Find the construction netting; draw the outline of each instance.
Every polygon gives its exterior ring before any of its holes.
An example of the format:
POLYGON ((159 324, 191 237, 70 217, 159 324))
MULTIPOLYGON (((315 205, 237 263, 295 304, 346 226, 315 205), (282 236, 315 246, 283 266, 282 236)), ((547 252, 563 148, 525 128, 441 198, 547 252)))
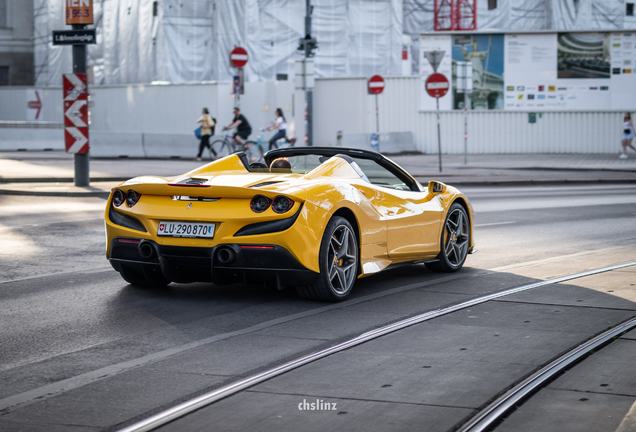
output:
MULTIPOLYGON (((178 83, 229 80, 235 73, 229 62, 229 53, 236 46, 244 46, 250 55, 245 74, 248 81, 272 80, 286 76, 293 80, 294 61, 303 57, 298 49, 298 38, 304 37, 305 0, 93 0, 97 45, 88 45, 89 63, 96 85, 162 82, 178 83)), ((316 77, 370 76, 376 74, 387 76, 402 75, 401 59, 404 34, 412 37, 413 73, 417 73, 418 35, 434 29, 434 0, 312 0, 312 33, 320 43, 314 60, 316 77)), ((477 0, 478 30, 584 30, 625 28, 625 1, 620 0, 477 0)), ((64 23, 64 0, 34 0, 34 14, 36 86, 60 86, 62 73, 71 73, 72 56, 70 47, 52 45, 52 31, 71 28, 64 23)))
MULTIPOLYGON (((305 0, 94 0, 94 25, 97 35, 97 45, 88 45, 89 65, 93 69, 94 83, 100 85, 155 82, 160 81, 175 83, 228 80, 236 73, 229 63, 229 54, 235 46, 247 48, 249 59, 244 73, 248 81, 273 80, 282 75, 293 79, 295 60, 304 58, 297 48, 299 39, 304 36, 305 0)), ((402 24, 402 0, 313 0, 312 33, 320 43, 314 59, 316 77, 362 76, 377 74, 389 76, 401 74, 402 24)), ((51 31, 71 28, 64 23, 64 0, 34 0, 36 86, 61 85, 61 74, 71 72, 72 58, 71 47, 52 46, 51 31)))

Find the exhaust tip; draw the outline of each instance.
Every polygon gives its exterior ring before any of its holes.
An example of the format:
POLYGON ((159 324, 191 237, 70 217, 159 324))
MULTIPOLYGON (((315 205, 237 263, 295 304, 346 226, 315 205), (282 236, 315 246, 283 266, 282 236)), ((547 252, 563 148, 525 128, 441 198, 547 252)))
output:
POLYGON ((156 258, 157 255, 156 250, 150 243, 142 241, 139 245, 139 252, 143 259, 152 259, 156 258))
POLYGON ((230 248, 222 248, 217 251, 217 260, 222 264, 230 264, 234 262, 236 258, 236 254, 235 251, 230 248))

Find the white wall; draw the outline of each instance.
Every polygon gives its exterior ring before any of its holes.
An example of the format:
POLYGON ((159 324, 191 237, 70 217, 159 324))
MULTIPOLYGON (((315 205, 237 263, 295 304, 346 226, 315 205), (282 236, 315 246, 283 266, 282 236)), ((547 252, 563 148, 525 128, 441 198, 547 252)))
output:
MULTIPOLYGON (((528 123, 528 112, 474 111, 468 114, 468 153, 610 153, 619 152, 623 112, 546 112, 533 124, 528 123)), ((149 85, 92 87, 91 131, 98 132, 154 133, 192 135, 202 107, 207 106, 221 126, 230 122, 234 102, 229 93, 229 82, 186 85, 149 85)), ((335 145, 337 132, 354 133, 369 133, 375 131, 375 96, 367 94, 366 78, 317 79, 314 94, 314 145, 335 145)), ((436 113, 419 111, 420 81, 418 77, 387 77, 385 91, 379 96, 380 132, 413 132, 416 149, 429 154, 437 153, 436 113)), ((300 146, 304 141, 304 93, 294 90, 292 81, 247 83, 240 105, 253 128, 252 138, 258 138, 258 129, 272 122, 276 106, 282 108, 290 126, 289 136, 296 136, 300 146)), ((447 111, 441 113, 442 153, 463 154, 464 113, 447 111)), ((27 88, 0 89, 0 120, 26 121, 27 88)), ((39 89, 43 103, 42 121, 62 122, 62 89, 39 89)), ((0 127, 0 142, 3 138, 3 128, 0 127)))
MULTIPOLYGON (((620 149, 623 112, 543 112, 535 124, 528 123, 528 112, 482 111, 470 111, 468 115, 468 153, 614 153, 620 149)), ((335 145, 337 132, 356 133, 375 131, 375 96, 367 94, 367 78, 350 78, 346 79, 317 79, 314 100, 315 145, 335 145)), ((378 97, 380 132, 392 132, 413 131, 416 149, 429 154, 438 152, 436 112, 419 111, 421 93, 419 77, 385 77, 385 90, 378 97)), ((442 153, 459 154, 464 152, 464 114, 460 111, 441 111, 440 116, 442 153)))

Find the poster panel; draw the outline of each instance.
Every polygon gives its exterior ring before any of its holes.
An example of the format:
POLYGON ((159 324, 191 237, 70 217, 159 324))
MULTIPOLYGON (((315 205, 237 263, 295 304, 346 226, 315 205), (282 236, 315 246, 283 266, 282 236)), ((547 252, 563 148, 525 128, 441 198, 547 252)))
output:
MULTIPOLYGON (((434 71, 424 53, 427 51, 437 51, 441 50, 445 52, 443 59, 438 67, 437 72, 443 74, 450 82, 452 77, 452 60, 451 56, 452 44, 452 39, 451 35, 421 35, 419 45, 420 95, 420 110, 436 110, 436 99, 432 97, 426 92, 425 85, 426 80, 434 71)), ((440 110, 450 110, 452 107, 452 95, 449 91, 445 96, 439 98, 439 106, 440 110)))
POLYGON ((558 90, 557 77, 557 42, 555 34, 505 34, 504 39, 504 61, 505 77, 504 81, 505 93, 505 110, 544 110, 565 108, 565 92, 558 90))
POLYGON ((632 110, 636 109, 636 68, 636 33, 612 33, 608 36, 611 61, 611 76, 610 81, 612 89, 610 93, 611 99, 611 105, 613 109, 622 110, 632 110))
POLYGON ((463 109, 465 105, 464 93, 457 93, 457 62, 467 62, 472 69, 472 91, 467 96, 467 105, 469 109, 478 110, 504 110, 504 34, 485 34, 475 35, 463 34, 453 36, 452 56, 453 66, 453 78, 452 82, 453 90, 453 109, 463 109))

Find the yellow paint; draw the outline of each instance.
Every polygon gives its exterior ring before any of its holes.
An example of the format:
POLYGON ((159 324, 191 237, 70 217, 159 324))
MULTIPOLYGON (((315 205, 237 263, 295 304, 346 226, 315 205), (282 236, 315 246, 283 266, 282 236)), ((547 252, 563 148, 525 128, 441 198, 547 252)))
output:
POLYGON ((319 250, 326 225, 337 211, 347 209, 352 213, 357 224, 360 247, 361 277, 381 271, 391 264, 435 257, 440 251, 440 237, 447 212, 454 201, 462 198, 467 205, 471 228, 470 250, 474 247, 472 232, 474 212, 467 199, 455 188, 444 185, 442 193, 403 191, 372 185, 362 180, 346 161, 334 156, 306 175, 247 172, 236 155, 231 155, 175 178, 141 177, 124 182, 117 187, 125 193, 131 188, 142 195, 139 201, 132 209, 125 204, 114 210, 133 216, 141 221, 148 231, 144 233, 113 224, 108 217, 109 208, 112 204, 112 192, 105 213, 107 244, 106 257, 110 255, 110 243, 116 237, 148 239, 163 245, 198 247, 212 247, 223 243, 246 244, 273 244, 285 248, 307 269, 319 272, 319 250), (157 228, 160 221, 187 221, 215 223, 216 227, 214 239, 157 237, 157 228), (302 204, 302 211, 293 226, 284 232, 234 237, 235 233, 245 225, 287 218, 295 214, 302 204), (294 201, 293 208, 281 216, 269 208, 259 215, 250 209, 250 199, 259 193, 272 199, 278 195, 285 195, 294 201), (210 187, 170 186, 188 178, 206 178, 210 187), (214 202, 174 200, 173 196, 219 198, 214 202), (281 182, 269 186, 254 188, 247 187, 269 181, 281 182))

